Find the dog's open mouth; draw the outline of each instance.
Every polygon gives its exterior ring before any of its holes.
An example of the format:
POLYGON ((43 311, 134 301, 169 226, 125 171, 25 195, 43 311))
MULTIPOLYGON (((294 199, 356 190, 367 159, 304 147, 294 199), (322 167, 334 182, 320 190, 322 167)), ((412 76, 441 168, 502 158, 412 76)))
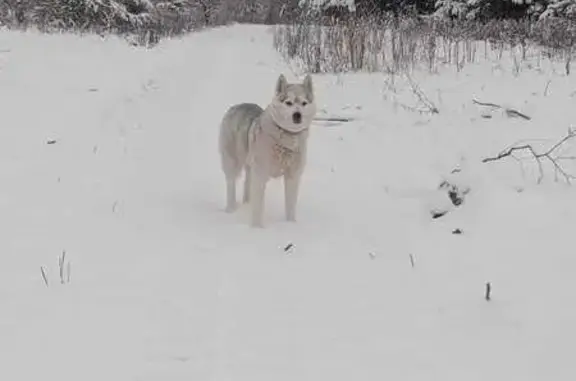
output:
POLYGON ((302 121, 302 114, 300 112, 296 112, 292 115, 292 119, 293 123, 298 124, 300 124, 302 121))

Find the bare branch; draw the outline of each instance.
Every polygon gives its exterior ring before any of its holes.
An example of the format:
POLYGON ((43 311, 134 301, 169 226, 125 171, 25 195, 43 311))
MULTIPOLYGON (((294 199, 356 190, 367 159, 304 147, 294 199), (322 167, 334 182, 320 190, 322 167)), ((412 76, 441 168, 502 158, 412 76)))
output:
POLYGON ((556 176, 560 174, 569 185, 572 180, 576 180, 576 176, 569 173, 563 168, 560 162, 564 160, 569 160, 575 158, 570 156, 556 156, 553 154, 568 141, 576 137, 576 130, 569 130, 567 135, 547 150, 539 154, 530 144, 527 144, 510 147, 501 152, 496 156, 492 157, 488 157, 482 160, 483 163, 494 162, 509 157, 515 158, 514 154, 519 151, 528 151, 537 164, 538 165, 539 173, 538 184, 542 181, 544 176, 543 165, 543 161, 548 161, 554 168, 556 176))
POLYGON ((408 73, 405 73, 413 93, 415 94, 419 101, 430 113, 434 114, 438 114, 439 112, 438 108, 435 105, 412 79, 408 73))

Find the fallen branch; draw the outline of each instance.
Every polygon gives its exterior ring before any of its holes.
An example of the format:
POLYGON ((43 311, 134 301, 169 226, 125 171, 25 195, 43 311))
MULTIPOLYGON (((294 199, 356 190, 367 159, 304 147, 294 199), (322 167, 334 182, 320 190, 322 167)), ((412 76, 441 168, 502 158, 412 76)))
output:
MULTIPOLYGON (((438 108, 430 100, 407 73, 406 77, 412 92, 418 100, 418 102, 416 106, 407 105, 399 101, 397 96, 398 92, 396 88, 394 73, 385 81, 385 89, 392 94, 392 100, 395 107, 399 106, 405 110, 411 112, 416 112, 422 114, 426 114, 430 113, 434 114, 438 114, 439 112, 438 108), (418 107, 423 106, 425 107, 418 107)), ((388 95, 384 94, 384 99, 388 99, 388 95)))
POLYGON ((538 185, 540 184, 544 176, 543 165, 543 161, 546 160, 551 163, 555 170, 556 177, 560 173, 568 184, 571 184, 571 180, 576 179, 576 176, 570 174, 564 170, 560 162, 565 160, 569 160, 573 158, 572 156, 556 156, 555 154, 558 149, 570 140, 576 137, 576 130, 569 130, 568 134, 545 152, 539 153, 529 144, 511 147, 503 151, 494 157, 489 157, 482 160, 483 163, 486 163, 500 160, 507 157, 512 157, 518 160, 514 155, 515 152, 520 151, 528 151, 537 163, 539 171, 538 185))
POLYGON ((518 117, 522 118, 526 120, 531 120, 531 117, 528 116, 516 110, 504 107, 500 105, 492 103, 482 102, 473 99, 473 103, 479 105, 479 106, 490 107, 498 109, 503 109, 509 117, 518 117))
POLYGON ((337 117, 316 117, 312 120, 317 121, 336 122, 350 122, 354 120, 353 118, 337 117))
POLYGON ((412 79, 407 73, 406 75, 409 83, 413 93, 415 94, 419 101, 430 113, 435 114, 439 114, 439 110, 435 105, 412 79))

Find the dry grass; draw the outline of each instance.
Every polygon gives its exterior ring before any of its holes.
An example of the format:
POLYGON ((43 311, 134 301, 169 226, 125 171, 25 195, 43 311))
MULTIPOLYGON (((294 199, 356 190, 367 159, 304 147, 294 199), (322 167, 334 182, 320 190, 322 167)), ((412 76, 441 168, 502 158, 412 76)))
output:
POLYGON ((405 18, 397 20, 383 17, 378 19, 352 18, 339 22, 323 19, 301 19, 293 24, 276 26, 274 32, 274 46, 286 60, 296 64, 306 71, 316 73, 359 71, 396 73, 409 72, 416 68, 436 72, 440 66, 452 65, 459 71, 466 65, 485 60, 502 60, 506 54, 511 56, 515 73, 521 71, 522 63, 530 59, 564 59, 566 74, 570 74, 570 68, 576 34, 576 23, 570 20, 558 19, 538 22, 494 21, 484 24, 477 22, 453 22, 428 18, 405 18))

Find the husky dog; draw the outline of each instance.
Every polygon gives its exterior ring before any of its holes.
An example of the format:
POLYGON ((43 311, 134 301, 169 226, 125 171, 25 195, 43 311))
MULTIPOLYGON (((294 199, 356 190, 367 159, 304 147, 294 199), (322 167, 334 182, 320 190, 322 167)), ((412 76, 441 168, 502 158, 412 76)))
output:
POLYGON ((219 138, 219 148, 227 190, 226 212, 232 212, 237 209, 236 192, 236 182, 242 171, 245 170, 244 193, 243 201, 251 205, 251 226, 256 227, 263 227, 264 198, 266 185, 269 179, 283 176, 285 192, 285 212, 287 221, 295 221, 297 200, 301 176, 305 167, 309 132, 309 128, 316 112, 312 79, 308 74, 302 83, 288 83, 284 75, 279 75, 272 102, 264 109, 254 103, 242 103, 230 107, 225 114, 221 123, 219 138))

